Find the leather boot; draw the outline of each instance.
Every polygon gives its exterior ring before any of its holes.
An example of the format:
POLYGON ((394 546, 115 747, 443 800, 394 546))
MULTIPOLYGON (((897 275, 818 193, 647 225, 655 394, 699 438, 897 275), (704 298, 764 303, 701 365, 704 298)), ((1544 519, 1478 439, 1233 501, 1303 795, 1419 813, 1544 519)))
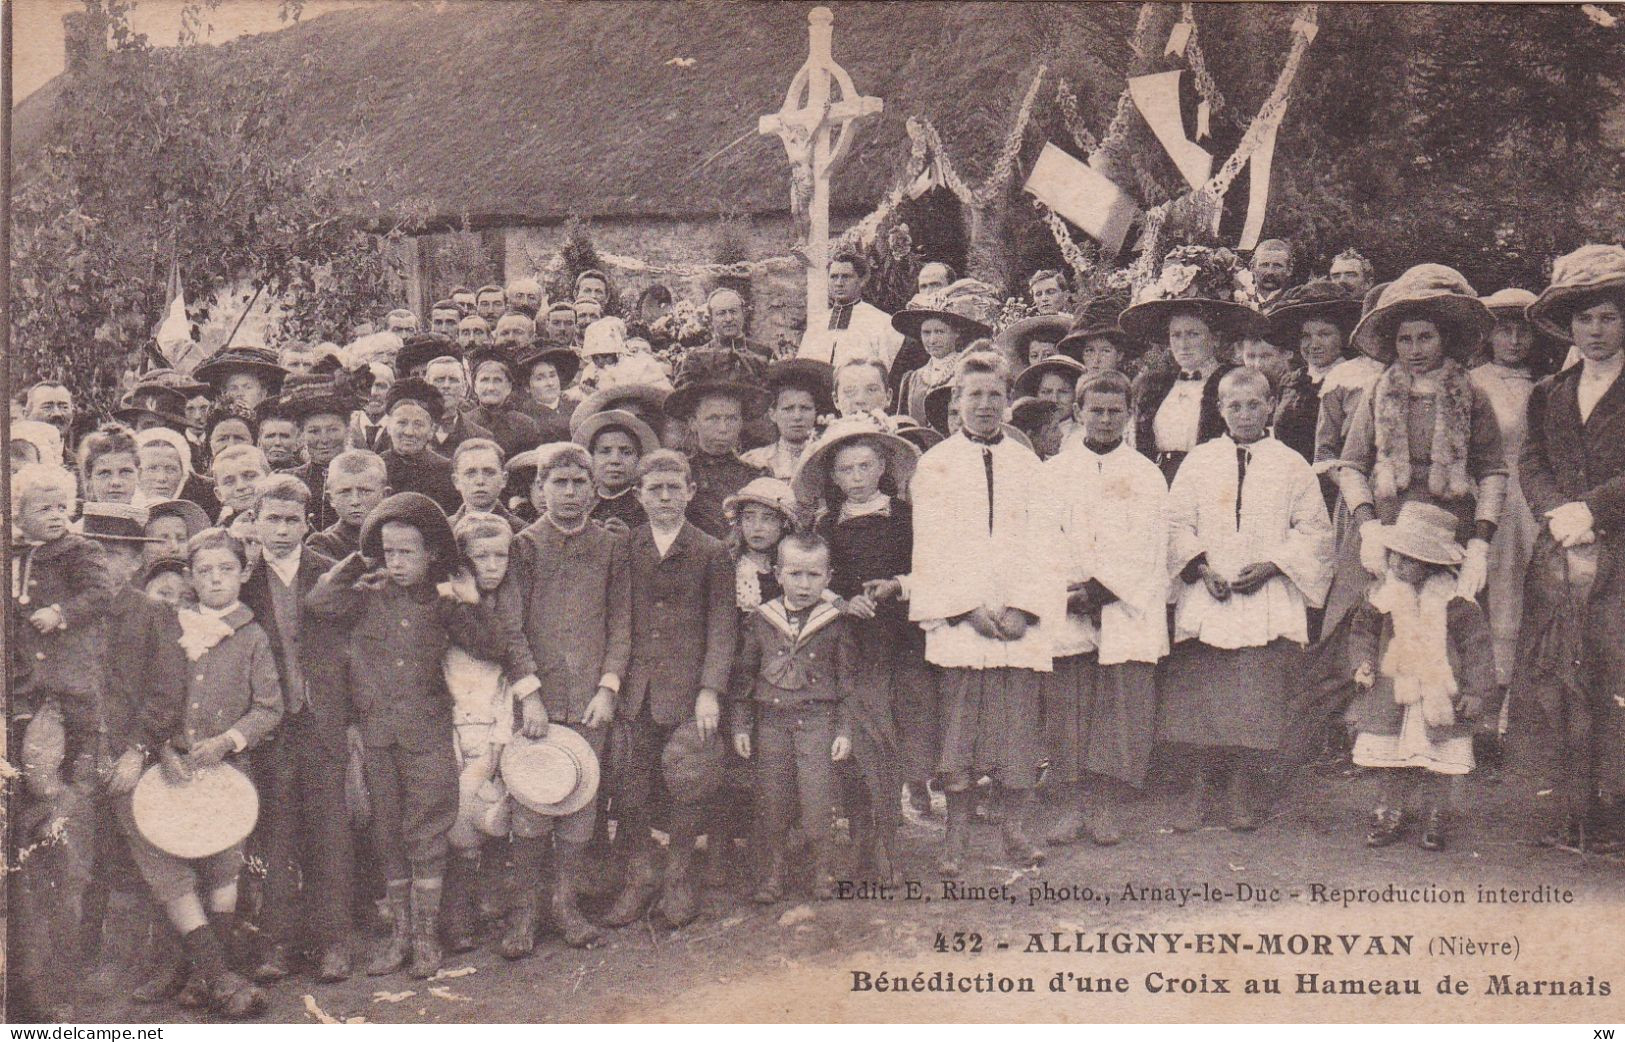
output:
POLYGON ((414 880, 410 891, 411 939, 412 959, 410 973, 416 979, 427 979, 434 976, 441 968, 442 954, 439 942, 439 912, 442 899, 443 887, 440 880, 434 880, 432 885, 424 885, 423 881, 414 880))
POLYGON ((185 984, 190 974, 190 968, 173 929, 161 915, 154 923, 150 942, 143 957, 146 965, 155 968, 154 973, 132 992, 132 1000, 139 1004, 147 1005, 165 1002, 176 995, 185 984))
POLYGON ((389 882, 386 887, 386 902, 391 915, 390 935, 384 946, 376 953, 367 966, 367 973, 372 976, 387 975, 398 971, 406 964, 411 948, 410 881, 389 882))
POLYGON ((1365 839, 1365 845, 1374 848, 1386 847, 1399 840, 1405 831, 1406 822, 1402 809, 1398 807, 1378 807, 1374 812, 1372 826, 1365 839))
POLYGON ((510 888, 515 894, 512 905, 504 918, 503 933, 497 945, 498 954, 509 960, 519 959, 533 951, 539 926, 543 868, 546 857, 546 838, 524 837, 513 839, 510 850, 511 872, 510 888))
POLYGON ((947 816, 947 825, 939 861, 939 874, 945 878, 955 878, 961 875, 968 852, 970 819, 974 813, 976 795, 971 790, 951 791, 946 792, 947 816))
POLYGON ((679 928, 693 921, 698 915, 699 907, 691 872, 694 850, 691 839, 675 834, 669 845, 660 899, 656 911, 664 922, 672 928, 679 928))
POLYGON ((766 872, 761 882, 753 893, 751 899, 754 903, 766 905, 775 903, 782 900, 786 884, 787 858, 783 843, 764 839, 759 846, 770 851, 769 862, 766 872))
POLYGON ((1198 831, 1204 826, 1207 813, 1211 783, 1210 772, 1205 768, 1198 768, 1184 802, 1175 817, 1172 826, 1175 832, 1186 833, 1198 831))
POLYGON ((1249 768, 1236 767, 1231 771, 1228 787, 1228 801, 1229 829, 1239 832, 1252 832, 1258 828, 1259 822, 1256 806, 1256 787, 1253 782, 1257 772, 1249 768))
POLYGON ((1419 841, 1421 849, 1432 851, 1443 851, 1446 846, 1446 813, 1440 805, 1434 804, 1429 809, 1426 815, 1419 841))
POLYGON ((1000 825, 1001 837, 1006 854, 1023 866, 1042 864, 1046 857, 1045 849, 1030 840, 1023 829, 1031 801, 1031 790, 1005 790, 1003 813, 1000 825))
POLYGON ((557 841, 555 849, 555 876, 551 907, 554 921, 567 945, 574 948, 588 948, 602 936, 600 930, 585 918, 578 906, 578 889, 583 870, 585 855, 584 845, 557 841))
POLYGON ((836 885, 832 870, 834 849, 832 840, 820 839, 814 842, 813 866, 810 891, 813 898, 820 901, 831 900, 835 897, 836 885))
POLYGON ((473 950, 477 945, 475 936, 476 914, 474 886, 479 872, 479 858, 477 853, 472 857, 460 852, 454 852, 447 866, 442 901, 442 936, 446 949, 455 953, 463 953, 473 950))
POLYGON ((188 933, 184 939, 184 945, 197 974, 206 984, 210 1008, 227 1019, 236 1020, 257 1016, 264 1011, 267 1000, 264 992, 229 968, 224 947, 212 925, 207 924, 188 933))
POLYGON ((614 903, 602 919, 606 925, 617 927, 626 926, 642 918, 659 889, 659 877, 655 869, 653 842, 645 827, 639 826, 643 835, 627 838, 631 852, 623 886, 614 903))

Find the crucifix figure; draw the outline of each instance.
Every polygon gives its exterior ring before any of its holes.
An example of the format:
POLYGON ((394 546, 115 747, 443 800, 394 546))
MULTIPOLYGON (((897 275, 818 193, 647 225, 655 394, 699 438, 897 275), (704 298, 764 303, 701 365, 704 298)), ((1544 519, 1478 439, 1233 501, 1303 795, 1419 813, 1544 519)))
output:
POLYGON ((831 49, 833 15, 827 7, 816 7, 809 12, 809 57, 792 80, 779 112, 759 118, 759 133, 779 135, 791 164, 793 216, 806 221, 807 305, 807 328, 812 329, 825 320, 828 307, 827 274, 829 238, 829 171, 845 153, 850 143, 853 120, 882 112, 882 99, 858 95, 849 74, 833 60, 831 49), (832 145, 831 130, 839 128, 832 145))

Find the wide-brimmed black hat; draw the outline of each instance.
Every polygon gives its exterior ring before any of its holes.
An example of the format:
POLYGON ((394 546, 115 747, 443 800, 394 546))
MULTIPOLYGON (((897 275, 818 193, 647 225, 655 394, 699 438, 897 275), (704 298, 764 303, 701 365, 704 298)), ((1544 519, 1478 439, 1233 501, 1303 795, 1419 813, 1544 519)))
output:
POLYGON ((945 438, 950 432, 948 423, 954 387, 950 381, 928 391, 923 400, 923 409, 928 426, 935 430, 945 438))
POLYGON ((282 414, 301 422, 307 417, 322 414, 331 414, 347 418, 352 411, 360 407, 362 400, 370 389, 373 379, 370 369, 363 367, 353 372, 341 369, 327 373, 291 374, 284 383, 283 392, 279 400, 279 407, 282 414))
POLYGON ((1035 341, 1051 342, 1057 345, 1068 333, 1072 324, 1072 316, 1057 314, 1031 316, 1012 323, 999 333, 994 342, 995 348, 1002 352, 1013 367, 1014 371, 1018 371, 1026 366, 1031 343, 1035 341))
POLYGON ((813 359, 793 358, 774 362, 768 368, 764 377, 771 403, 783 388, 793 388, 805 391, 812 395, 817 414, 821 416, 828 415, 835 411, 833 396, 834 368, 827 363, 813 359))
POLYGON ((466 355, 467 369, 471 383, 482 365, 488 362, 495 363, 501 366, 507 374, 511 384, 517 387, 520 383, 520 367, 514 352, 503 346, 493 344, 478 346, 466 355))
POLYGON ((517 361, 517 368, 522 378, 528 381, 531 369, 538 363, 545 362, 553 365, 558 374, 561 387, 568 387, 573 383, 581 368, 582 360, 579 354, 571 348, 541 346, 521 354, 517 361))
POLYGON ((740 401, 744 416, 748 419, 764 412, 768 403, 768 395, 764 386, 742 382, 734 378, 733 372, 707 360, 706 355, 700 354, 684 367, 678 382, 663 404, 664 411, 669 417, 685 420, 691 418, 701 401, 706 397, 723 395, 733 397, 740 401))
POLYGON ((168 367, 161 367, 148 370, 139 376, 139 385, 153 384, 174 389, 189 398, 200 394, 208 395, 213 393, 213 388, 208 384, 188 375, 168 367))
POLYGON ((1044 376, 1049 373, 1059 373, 1067 377, 1074 385, 1087 372, 1082 364, 1072 358, 1062 355, 1055 355, 1043 359, 1021 371, 1014 382, 1013 389, 1017 397, 1032 396, 1036 397, 1039 386, 1044 376))
POLYGON ((650 412, 662 415, 665 400, 671 393, 670 388, 655 384, 622 384, 598 390, 584 400, 571 412, 570 423, 572 435, 587 418, 597 413, 611 409, 622 409, 637 412, 627 406, 636 405, 643 406, 650 412))
POLYGON ((133 426, 142 416, 153 416, 165 425, 182 431, 186 426, 185 412, 187 395, 172 387, 143 381, 121 400, 119 408, 114 411, 114 417, 133 426))
POLYGON ((430 333, 418 333, 406 339, 396 356, 394 367, 398 377, 407 377, 414 368, 426 365, 435 358, 444 357, 458 358, 460 354, 456 342, 442 335, 430 333))
POLYGON ((431 417, 438 419, 443 415, 445 408, 444 398, 440 391, 420 377, 408 377, 396 381, 391 387, 386 399, 385 411, 386 415, 393 411, 396 405, 404 401, 415 401, 428 411, 431 417))
POLYGON ((426 550, 437 557, 448 570, 457 559, 457 546, 452 529, 443 510, 432 498, 417 492, 400 492, 387 497, 370 512, 363 523, 358 544, 364 557, 374 560, 382 560, 381 531, 386 523, 396 522, 410 525, 422 533, 426 550))
POLYGON ((246 371, 258 376, 266 385, 269 394, 278 393, 287 371, 277 363, 277 355, 268 348, 252 346, 230 348, 219 352, 198 366, 192 374, 195 378, 206 382, 218 391, 222 390, 226 378, 233 373, 246 371))
POLYGON ((1259 322, 1259 312, 1236 300, 1236 276, 1241 268, 1240 259, 1229 249, 1180 245, 1164 256, 1157 281, 1140 289, 1140 301, 1125 309, 1118 317, 1118 325, 1132 337, 1154 344, 1166 345, 1168 326, 1172 318, 1182 315, 1196 315, 1221 337, 1232 339, 1241 337, 1259 322))
POLYGON ((1082 350, 1090 339, 1104 338, 1111 342, 1125 358, 1137 357, 1146 351, 1146 343, 1131 337, 1118 325, 1118 316, 1127 308, 1129 301, 1126 295, 1108 295, 1092 298, 1075 312, 1071 327, 1057 344, 1057 352, 1076 361, 1082 361, 1082 350))
POLYGON ((1363 303, 1349 294, 1347 290, 1329 278, 1319 278, 1285 290, 1266 314, 1266 333, 1271 343, 1289 350, 1296 350, 1300 337, 1302 322, 1310 320, 1322 320, 1336 325, 1347 338, 1359 322, 1363 303))

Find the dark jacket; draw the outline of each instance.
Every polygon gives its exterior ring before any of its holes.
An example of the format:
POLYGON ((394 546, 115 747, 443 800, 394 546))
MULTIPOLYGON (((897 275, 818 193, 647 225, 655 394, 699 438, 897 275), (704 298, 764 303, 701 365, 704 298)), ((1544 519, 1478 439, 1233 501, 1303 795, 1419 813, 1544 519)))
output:
POLYGON ((289 472, 304 482, 311 494, 307 505, 306 516, 310 531, 318 532, 338 522, 338 514, 325 495, 326 466, 318 466, 311 462, 307 462, 289 472))
MULTIPOLYGON (((331 640, 331 625, 307 611, 303 613, 299 649, 299 667, 303 682, 301 692, 290 690, 284 663, 285 636, 280 630, 274 609, 270 585, 272 579, 268 565, 261 561, 245 582, 240 595, 244 604, 251 609, 269 639, 284 687, 284 706, 287 713, 311 711, 324 731, 337 743, 342 744, 348 713, 345 678, 346 664, 341 641, 331 640)), ((295 577, 293 594, 302 602, 323 575, 334 566, 334 560, 306 546, 302 551, 295 577)))
MULTIPOLYGON (((474 407, 470 404, 456 411, 445 440, 438 440, 438 431, 431 439, 429 449, 442 455, 449 459, 461 442, 469 439, 480 438, 495 440, 493 433, 489 428, 471 419, 470 413, 474 407)), ((394 491, 402 491, 397 487, 394 491)))
POLYGON ((501 611, 516 612, 532 661, 523 664, 541 679, 544 704, 551 720, 577 724, 605 675, 613 675, 618 683, 625 683, 631 648, 631 578, 626 539, 589 522, 580 533, 566 535, 544 517, 528 527, 513 540, 509 570, 496 599, 501 611))
POLYGON ((506 458, 536 447, 542 442, 542 429, 539 423, 519 409, 509 406, 493 409, 481 405, 466 415, 470 425, 482 427, 490 431, 490 438, 501 447, 506 458))
MULTIPOLYGON (((1393 679, 1382 675, 1380 665, 1393 635, 1393 620, 1366 600, 1351 614, 1348 643, 1349 675, 1368 662, 1377 673, 1374 686, 1357 691, 1346 717, 1359 732, 1385 736, 1399 736, 1405 709, 1395 701, 1393 679)), ((1484 700, 1480 718, 1493 720, 1500 713, 1489 624, 1478 603, 1455 597, 1447 607, 1447 654, 1460 696, 1476 696, 1484 700)), ((1432 741, 1472 735, 1475 729, 1473 720, 1459 719, 1453 725, 1425 728, 1432 741)))
POLYGON ((339 560, 359 550, 360 528, 351 528, 342 521, 336 521, 333 525, 312 534, 306 538, 306 547, 334 561, 339 560))
POLYGON ((37 704, 37 697, 53 694, 73 696, 74 706, 62 705, 68 727, 94 727, 94 701, 100 682, 93 664, 102 661, 103 633, 100 623, 116 592, 99 543, 71 532, 55 540, 35 546, 13 546, 14 580, 23 583, 20 596, 14 595, 8 607, 13 689, 30 709, 37 704), (28 620, 35 611, 54 605, 60 609, 66 627, 40 634, 28 620))
POLYGON ((393 493, 418 492, 434 500, 448 516, 461 506, 461 497, 453 484, 451 460, 431 447, 415 457, 409 458, 401 455, 392 448, 381 454, 385 462, 388 484, 393 493))
POLYGON ((349 660, 350 701, 365 744, 370 747, 399 746, 422 752, 449 741, 452 733, 452 702, 441 671, 446 650, 454 643, 476 657, 501 663, 510 681, 524 676, 513 640, 524 638, 505 629, 489 606, 463 604, 440 596, 431 582, 407 589, 388 581, 379 589, 357 588, 356 583, 366 570, 366 561, 358 553, 346 558, 319 579, 305 601, 312 614, 351 623, 345 649, 349 660))
POLYGON ((1277 391, 1278 402, 1273 418, 1272 437, 1296 451, 1308 461, 1313 462, 1315 450, 1315 438, 1319 413, 1319 386, 1313 382, 1305 368, 1295 368, 1284 377, 1277 391))
POLYGON ((714 456, 696 451, 688 456, 695 489, 694 495, 689 504, 686 516, 688 521, 707 535, 720 540, 726 538, 729 528, 724 509, 724 502, 761 473, 734 454, 723 456, 714 456))
POLYGON ((616 518, 626 523, 629 529, 635 529, 639 526, 647 523, 647 516, 639 499, 635 488, 630 488, 622 494, 612 497, 598 496, 591 512, 591 516, 596 522, 616 518))
POLYGON ((105 617, 105 692, 102 705, 106 753, 115 758, 133 745, 152 750, 178 732, 188 683, 188 663, 180 644, 180 626, 174 610, 127 585, 116 593, 105 617))
MULTIPOLYGON (((1155 416, 1178 379, 1178 367, 1148 369, 1136 379, 1133 386, 1134 400, 1135 446, 1141 453, 1154 460, 1158 456, 1154 431, 1155 416)), ((1237 366, 1222 362, 1203 385, 1197 443, 1208 441, 1225 433, 1226 429, 1218 408, 1218 385, 1224 375, 1237 366)))
POLYGON ((283 714, 283 695, 274 655, 266 633, 246 606, 240 605, 221 619, 234 631, 193 660, 188 657, 189 678, 180 730, 172 741, 177 748, 187 749, 196 743, 236 729, 246 743, 247 751, 269 738, 283 714))
POLYGON ((758 707, 792 708, 821 703, 835 708, 838 735, 851 737, 848 706, 856 696, 860 675, 859 650, 848 620, 833 605, 822 602, 814 606, 798 631, 790 620, 782 597, 762 604, 744 623, 739 652, 732 674, 729 717, 735 734, 750 734, 758 707))
POLYGON ((733 567, 725 545, 686 522, 662 559, 647 524, 635 530, 630 539, 632 615, 632 656, 617 708, 617 717, 633 721, 647 704, 656 723, 671 726, 692 718, 694 702, 701 688, 725 695, 737 637, 737 610, 735 606, 733 567))

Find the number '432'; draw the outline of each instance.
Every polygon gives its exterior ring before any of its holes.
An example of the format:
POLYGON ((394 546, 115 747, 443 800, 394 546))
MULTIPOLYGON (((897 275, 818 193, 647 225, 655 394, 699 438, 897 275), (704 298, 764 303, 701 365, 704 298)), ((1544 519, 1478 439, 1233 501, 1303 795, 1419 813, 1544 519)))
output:
POLYGON ((956 932, 949 934, 937 932, 933 945, 933 950, 940 953, 981 953, 983 949, 983 939, 979 933, 956 932))

